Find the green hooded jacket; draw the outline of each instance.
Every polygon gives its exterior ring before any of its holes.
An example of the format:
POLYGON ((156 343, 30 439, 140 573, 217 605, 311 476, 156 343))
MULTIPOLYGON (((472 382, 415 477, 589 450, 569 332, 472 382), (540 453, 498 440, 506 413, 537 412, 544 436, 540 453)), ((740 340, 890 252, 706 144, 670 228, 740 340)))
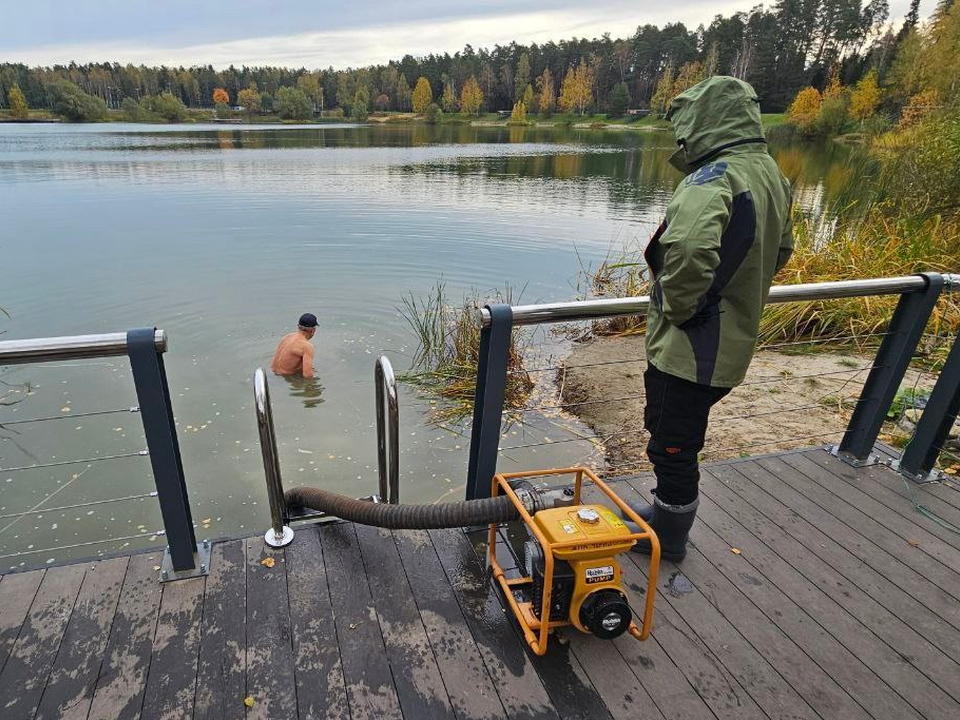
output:
POLYGON ((790 216, 791 188, 766 148, 756 94, 750 85, 733 77, 715 76, 703 81, 674 98, 666 115, 672 122, 679 149, 670 162, 688 174, 674 192, 664 220, 644 252, 653 280, 647 335, 647 359, 659 370, 697 383, 719 387, 734 387, 743 381, 756 345, 760 316, 774 275, 789 259, 793 246, 790 216))

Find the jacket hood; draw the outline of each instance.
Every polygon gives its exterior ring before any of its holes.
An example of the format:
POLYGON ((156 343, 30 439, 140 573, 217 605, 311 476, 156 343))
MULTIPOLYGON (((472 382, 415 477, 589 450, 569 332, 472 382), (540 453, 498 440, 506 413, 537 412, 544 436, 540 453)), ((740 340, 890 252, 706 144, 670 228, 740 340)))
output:
POLYGON ((753 88, 747 82, 728 76, 713 76, 691 87, 672 100, 666 118, 672 122, 677 143, 681 148, 670 161, 687 174, 703 165, 725 149, 743 144, 765 142, 760 116, 759 101, 753 88))

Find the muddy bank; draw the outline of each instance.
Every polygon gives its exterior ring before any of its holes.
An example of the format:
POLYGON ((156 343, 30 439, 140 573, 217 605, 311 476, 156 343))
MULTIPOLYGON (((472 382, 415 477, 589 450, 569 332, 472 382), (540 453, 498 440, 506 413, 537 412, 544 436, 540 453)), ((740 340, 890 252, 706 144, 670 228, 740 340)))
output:
MULTIPOLYGON (((836 352, 818 352, 814 354, 791 354, 775 351, 758 351, 745 381, 714 408, 703 456, 704 460, 717 460, 839 442, 872 361, 872 355, 843 354, 836 352)), ((625 472, 649 470, 644 451, 648 437, 642 422, 644 401, 643 372, 646 367, 643 336, 614 338, 600 337, 577 344, 557 377, 563 404, 604 439, 607 472, 625 472), (618 402, 598 402, 615 397, 618 402)), ((928 377, 920 378, 919 386, 929 386, 928 377)), ((907 378, 911 384, 919 379, 915 374, 907 378)))

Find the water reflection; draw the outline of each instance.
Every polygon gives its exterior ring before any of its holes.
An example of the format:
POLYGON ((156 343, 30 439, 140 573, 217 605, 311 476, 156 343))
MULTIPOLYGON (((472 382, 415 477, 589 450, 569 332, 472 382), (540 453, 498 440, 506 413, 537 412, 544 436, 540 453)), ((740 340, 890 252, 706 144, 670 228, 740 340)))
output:
POLYGON ((303 406, 308 409, 315 408, 324 402, 323 393, 325 388, 317 377, 305 378, 299 375, 291 376, 280 376, 286 381, 290 396, 297 398, 302 398, 303 406))

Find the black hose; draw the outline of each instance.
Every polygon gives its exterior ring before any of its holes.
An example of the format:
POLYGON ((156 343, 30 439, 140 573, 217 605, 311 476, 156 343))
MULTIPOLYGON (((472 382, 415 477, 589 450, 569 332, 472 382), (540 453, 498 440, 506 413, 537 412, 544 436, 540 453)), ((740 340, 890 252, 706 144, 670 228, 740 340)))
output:
POLYGON ((291 507, 305 507, 359 524, 391 529, 430 529, 463 527, 505 522, 518 519, 519 515, 515 507, 507 496, 456 502, 425 505, 397 505, 374 503, 311 487, 299 487, 288 490, 284 493, 286 504, 291 507))

